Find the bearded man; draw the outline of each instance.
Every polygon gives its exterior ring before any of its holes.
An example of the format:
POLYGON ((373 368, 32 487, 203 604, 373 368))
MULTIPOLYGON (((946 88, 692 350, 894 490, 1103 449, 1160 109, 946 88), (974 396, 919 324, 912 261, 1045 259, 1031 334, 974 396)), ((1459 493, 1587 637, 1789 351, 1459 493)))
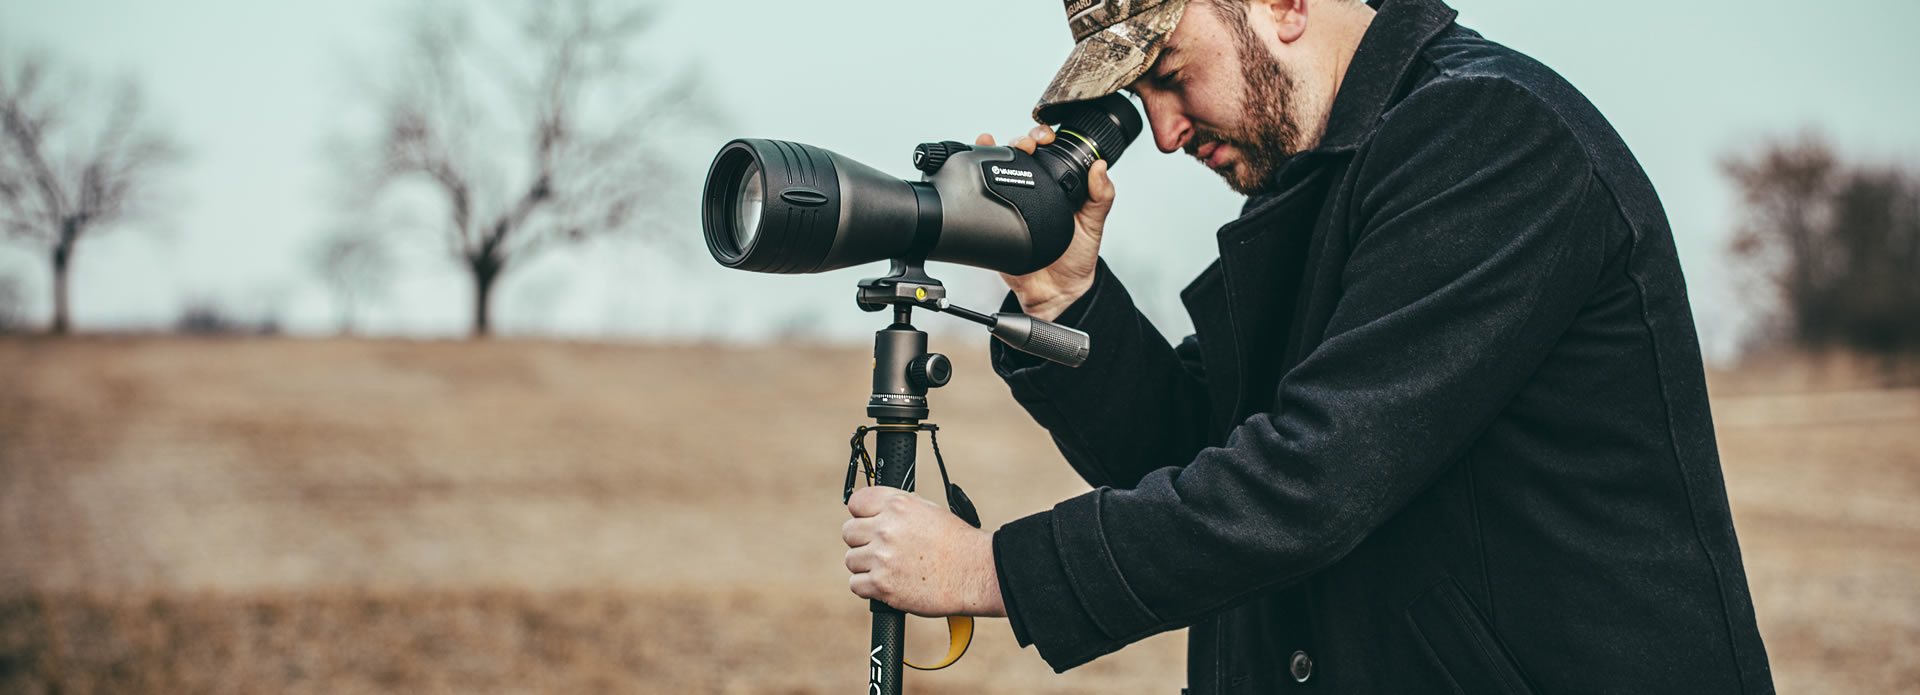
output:
MULTIPOLYGON (((1093 490, 989 532, 975 530, 932 503, 888 487, 859 490, 843 530, 852 592, 921 615, 1005 616, 1019 641, 1062 672, 1159 632, 1187 628, 1191 693, 1374 692, 1769 692, 1773 689, 1722 481, 1696 334, 1671 232, 1652 185, 1616 132, 1582 95, 1547 67, 1454 23, 1455 12, 1435 0, 1068 0, 1076 48, 1035 109, 1044 124, 1049 107, 1127 90, 1143 103, 1159 150, 1194 155, 1249 199, 1217 236, 1221 258, 1181 293, 1197 332, 1173 346, 1144 318, 1097 250, 1116 189, 1096 163, 1072 247, 1053 267, 1007 280, 1012 308, 1089 332, 1094 349, 1077 370, 993 346, 994 368, 1093 490)), ((1028 151, 1054 137, 1044 126, 1013 144, 1028 151)))

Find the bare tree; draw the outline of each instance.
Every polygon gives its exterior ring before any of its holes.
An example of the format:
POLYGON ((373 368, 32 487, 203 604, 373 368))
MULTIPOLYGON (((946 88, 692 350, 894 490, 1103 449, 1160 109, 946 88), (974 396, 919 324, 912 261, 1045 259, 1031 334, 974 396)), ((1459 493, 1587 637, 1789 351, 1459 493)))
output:
POLYGON ((73 256, 80 240, 140 215, 161 171, 178 158, 178 146, 148 122, 139 88, 129 80, 120 81, 105 93, 104 109, 91 108, 85 83, 75 78, 56 85, 48 59, 36 56, 15 61, 0 58, 0 233, 36 245, 48 255, 52 270, 54 313, 50 331, 62 335, 70 330, 68 284, 73 256))
POLYGON ((0 274, 0 335, 19 330, 23 322, 21 316, 21 307, 24 303, 24 291, 18 278, 10 274, 0 274))
POLYGON ((325 235, 314 249, 313 261, 317 272, 332 294, 338 313, 339 333, 352 334, 362 301, 374 299, 385 293, 394 263, 386 247, 380 238, 351 227, 341 227, 325 235))
POLYGON ((1780 301, 1776 320, 1795 344, 1808 348, 1846 347, 1883 355, 1920 351, 1920 253, 1920 180, 1897 167, 1864 165, 1843 161, 1822 137, 1808 135, 1770 144, 1751 157, 1729 157, 1722 166, 1744 196, 1744 218, 1733 239, 1733 254, 1774 286, 1780 301))
POLYGON ((490 309, 495 287, 506 271, 555 246, 640 229, 646 212, 660 200, 668 165, 644 137, 664 121, 691 113, 692 77, 637 65, 627 54, 655 18, 648 8, 575 0, 555 2, 525 1, 518 17, 470 16, 465 6, 422 5, 409 28, 397 81, 379 89, 381 116, 379 181, 383 186, 409 180, 424 182, 446 206, 441 230, 448 250, 469 272, 474 287, 472 334, 485 337, 493 329, 490 309))

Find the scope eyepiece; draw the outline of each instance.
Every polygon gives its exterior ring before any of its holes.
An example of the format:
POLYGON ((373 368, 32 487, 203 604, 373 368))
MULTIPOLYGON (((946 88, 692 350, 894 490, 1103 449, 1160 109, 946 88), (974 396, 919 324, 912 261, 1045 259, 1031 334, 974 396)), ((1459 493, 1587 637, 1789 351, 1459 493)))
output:
MULTIPOLYGON (((1128 146, 1143 131, 1143 123, 1138 112, 1127 98, 1117 93, 1094 100, 1055 105, 1041 112, 1042 118, 1056 123, 1056 143, 1065 142, 1076 148, 1086 147, 1094 159, 1106 159, 1110 168, 1115 165, 1128 146)), ((1089 158, 1085 166, 1092 165, 1089 158)))

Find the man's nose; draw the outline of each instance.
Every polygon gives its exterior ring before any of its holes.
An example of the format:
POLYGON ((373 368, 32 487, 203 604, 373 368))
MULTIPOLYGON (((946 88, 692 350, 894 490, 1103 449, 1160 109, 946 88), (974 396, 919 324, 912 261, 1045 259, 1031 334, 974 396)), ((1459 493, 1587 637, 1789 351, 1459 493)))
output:
POLYGON ((1192 129, 1189 121, 1169 107, 1155 104, 1149 100, 1146 105, 1147 116, 1158 149, 1164 153, 1174 153, 1180 151, 1191 137, 1192 129))

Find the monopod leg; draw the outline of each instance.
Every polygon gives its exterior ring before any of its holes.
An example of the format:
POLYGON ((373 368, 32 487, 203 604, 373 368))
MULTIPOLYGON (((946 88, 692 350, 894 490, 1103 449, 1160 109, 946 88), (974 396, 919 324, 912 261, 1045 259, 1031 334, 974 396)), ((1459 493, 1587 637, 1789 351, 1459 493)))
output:
MULTIPOLYGON (((870 602, 872 617, 872 640, 869 655, 869 695, 901 695, 902 689, 905 614, 880 601, 874 600, 870 602)), ((913 491, 917 434, 914 430, 901 432, 882 430, 877 433, 876 484, 913 491)), ((910 421, 896 421, 882 424, 917 424, 910 421)))

